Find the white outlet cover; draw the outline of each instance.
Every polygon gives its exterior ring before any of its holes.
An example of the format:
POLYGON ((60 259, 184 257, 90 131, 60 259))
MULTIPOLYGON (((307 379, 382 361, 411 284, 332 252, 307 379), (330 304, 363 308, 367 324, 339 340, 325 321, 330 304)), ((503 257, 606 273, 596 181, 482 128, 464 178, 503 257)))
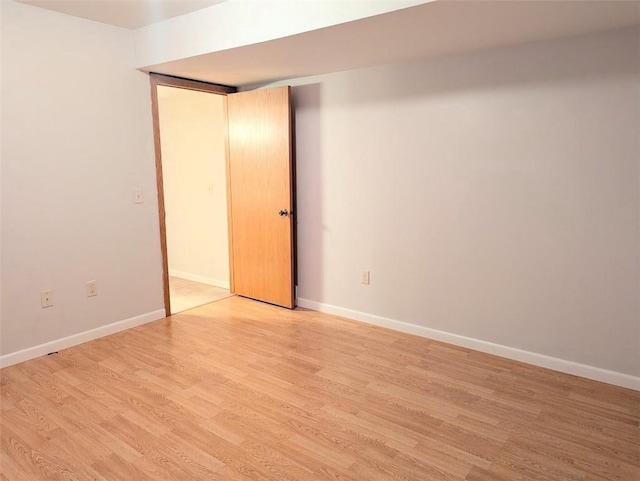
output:
POLYGON ((97 285, 97 281, 87 281, 86 284, 86 291, 87 297, 93 297, 98 295, 97 285))
POLYGON ((42 291, 41 294, 41 307, 44 308, 52 307, 53 305, 53 292, 52 290, 48 290, 46 291, 42 291))

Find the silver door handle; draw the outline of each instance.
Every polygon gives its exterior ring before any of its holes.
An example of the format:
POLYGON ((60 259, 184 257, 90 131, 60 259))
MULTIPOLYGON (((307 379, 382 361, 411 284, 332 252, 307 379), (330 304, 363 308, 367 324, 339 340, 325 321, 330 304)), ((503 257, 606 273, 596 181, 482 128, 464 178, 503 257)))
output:
POLYGON ((285 217, 290 213, 286 210, 288 209, 281 209, 278 213, 278 215, 282 217, 285 217))

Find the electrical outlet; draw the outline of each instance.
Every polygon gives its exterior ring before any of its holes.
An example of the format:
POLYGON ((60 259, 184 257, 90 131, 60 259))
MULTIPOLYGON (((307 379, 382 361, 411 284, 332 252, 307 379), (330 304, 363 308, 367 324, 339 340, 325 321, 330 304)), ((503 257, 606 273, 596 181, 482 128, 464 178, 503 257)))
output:
POLYGON ((91 297, 96 296, 98 295, 97 282, 94 280, 90 281, 86 281, 86 291, 87 297, 91 297))
POLYGON ((140 204, 144 203, 143 193, 142 189, 137 189, 135 190, 134 203, 136 204, 140 204))
POLYGON ((41 307, 44 308, 52 307, 53 305, 53 290, 47 290, 41 292, 41 307))
POLYGON ((366 270, 362 270, 361 273, 361 284, 368 285, 370 284, 370 271, 366 270))

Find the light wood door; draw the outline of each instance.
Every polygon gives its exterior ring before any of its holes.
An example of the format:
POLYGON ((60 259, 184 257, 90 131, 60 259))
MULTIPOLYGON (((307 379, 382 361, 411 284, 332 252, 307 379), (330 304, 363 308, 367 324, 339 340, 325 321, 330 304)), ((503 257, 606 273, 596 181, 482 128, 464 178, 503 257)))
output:
POLYGON ((229 161, 228 168, 232 278, 232 287, 236 294, 289 308, 294 308, 294 258, 292 209, 293 205, 293 191, 292 124, 289 86, 237 93, 228 95, 229 161))

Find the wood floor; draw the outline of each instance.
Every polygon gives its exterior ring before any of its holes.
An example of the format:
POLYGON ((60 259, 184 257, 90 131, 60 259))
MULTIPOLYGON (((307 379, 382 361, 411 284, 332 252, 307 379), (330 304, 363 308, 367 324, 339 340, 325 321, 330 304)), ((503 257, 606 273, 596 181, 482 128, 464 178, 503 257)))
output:
POLYGON ((432 341, 305 310, 290 311, 234 297, 162 320, 1 370, 1 479, 13 481, 58 480, 98 481, 199 480, 460 480, 476 481, 559 480, 640 480, 640 393, 549 371, 432 341))

